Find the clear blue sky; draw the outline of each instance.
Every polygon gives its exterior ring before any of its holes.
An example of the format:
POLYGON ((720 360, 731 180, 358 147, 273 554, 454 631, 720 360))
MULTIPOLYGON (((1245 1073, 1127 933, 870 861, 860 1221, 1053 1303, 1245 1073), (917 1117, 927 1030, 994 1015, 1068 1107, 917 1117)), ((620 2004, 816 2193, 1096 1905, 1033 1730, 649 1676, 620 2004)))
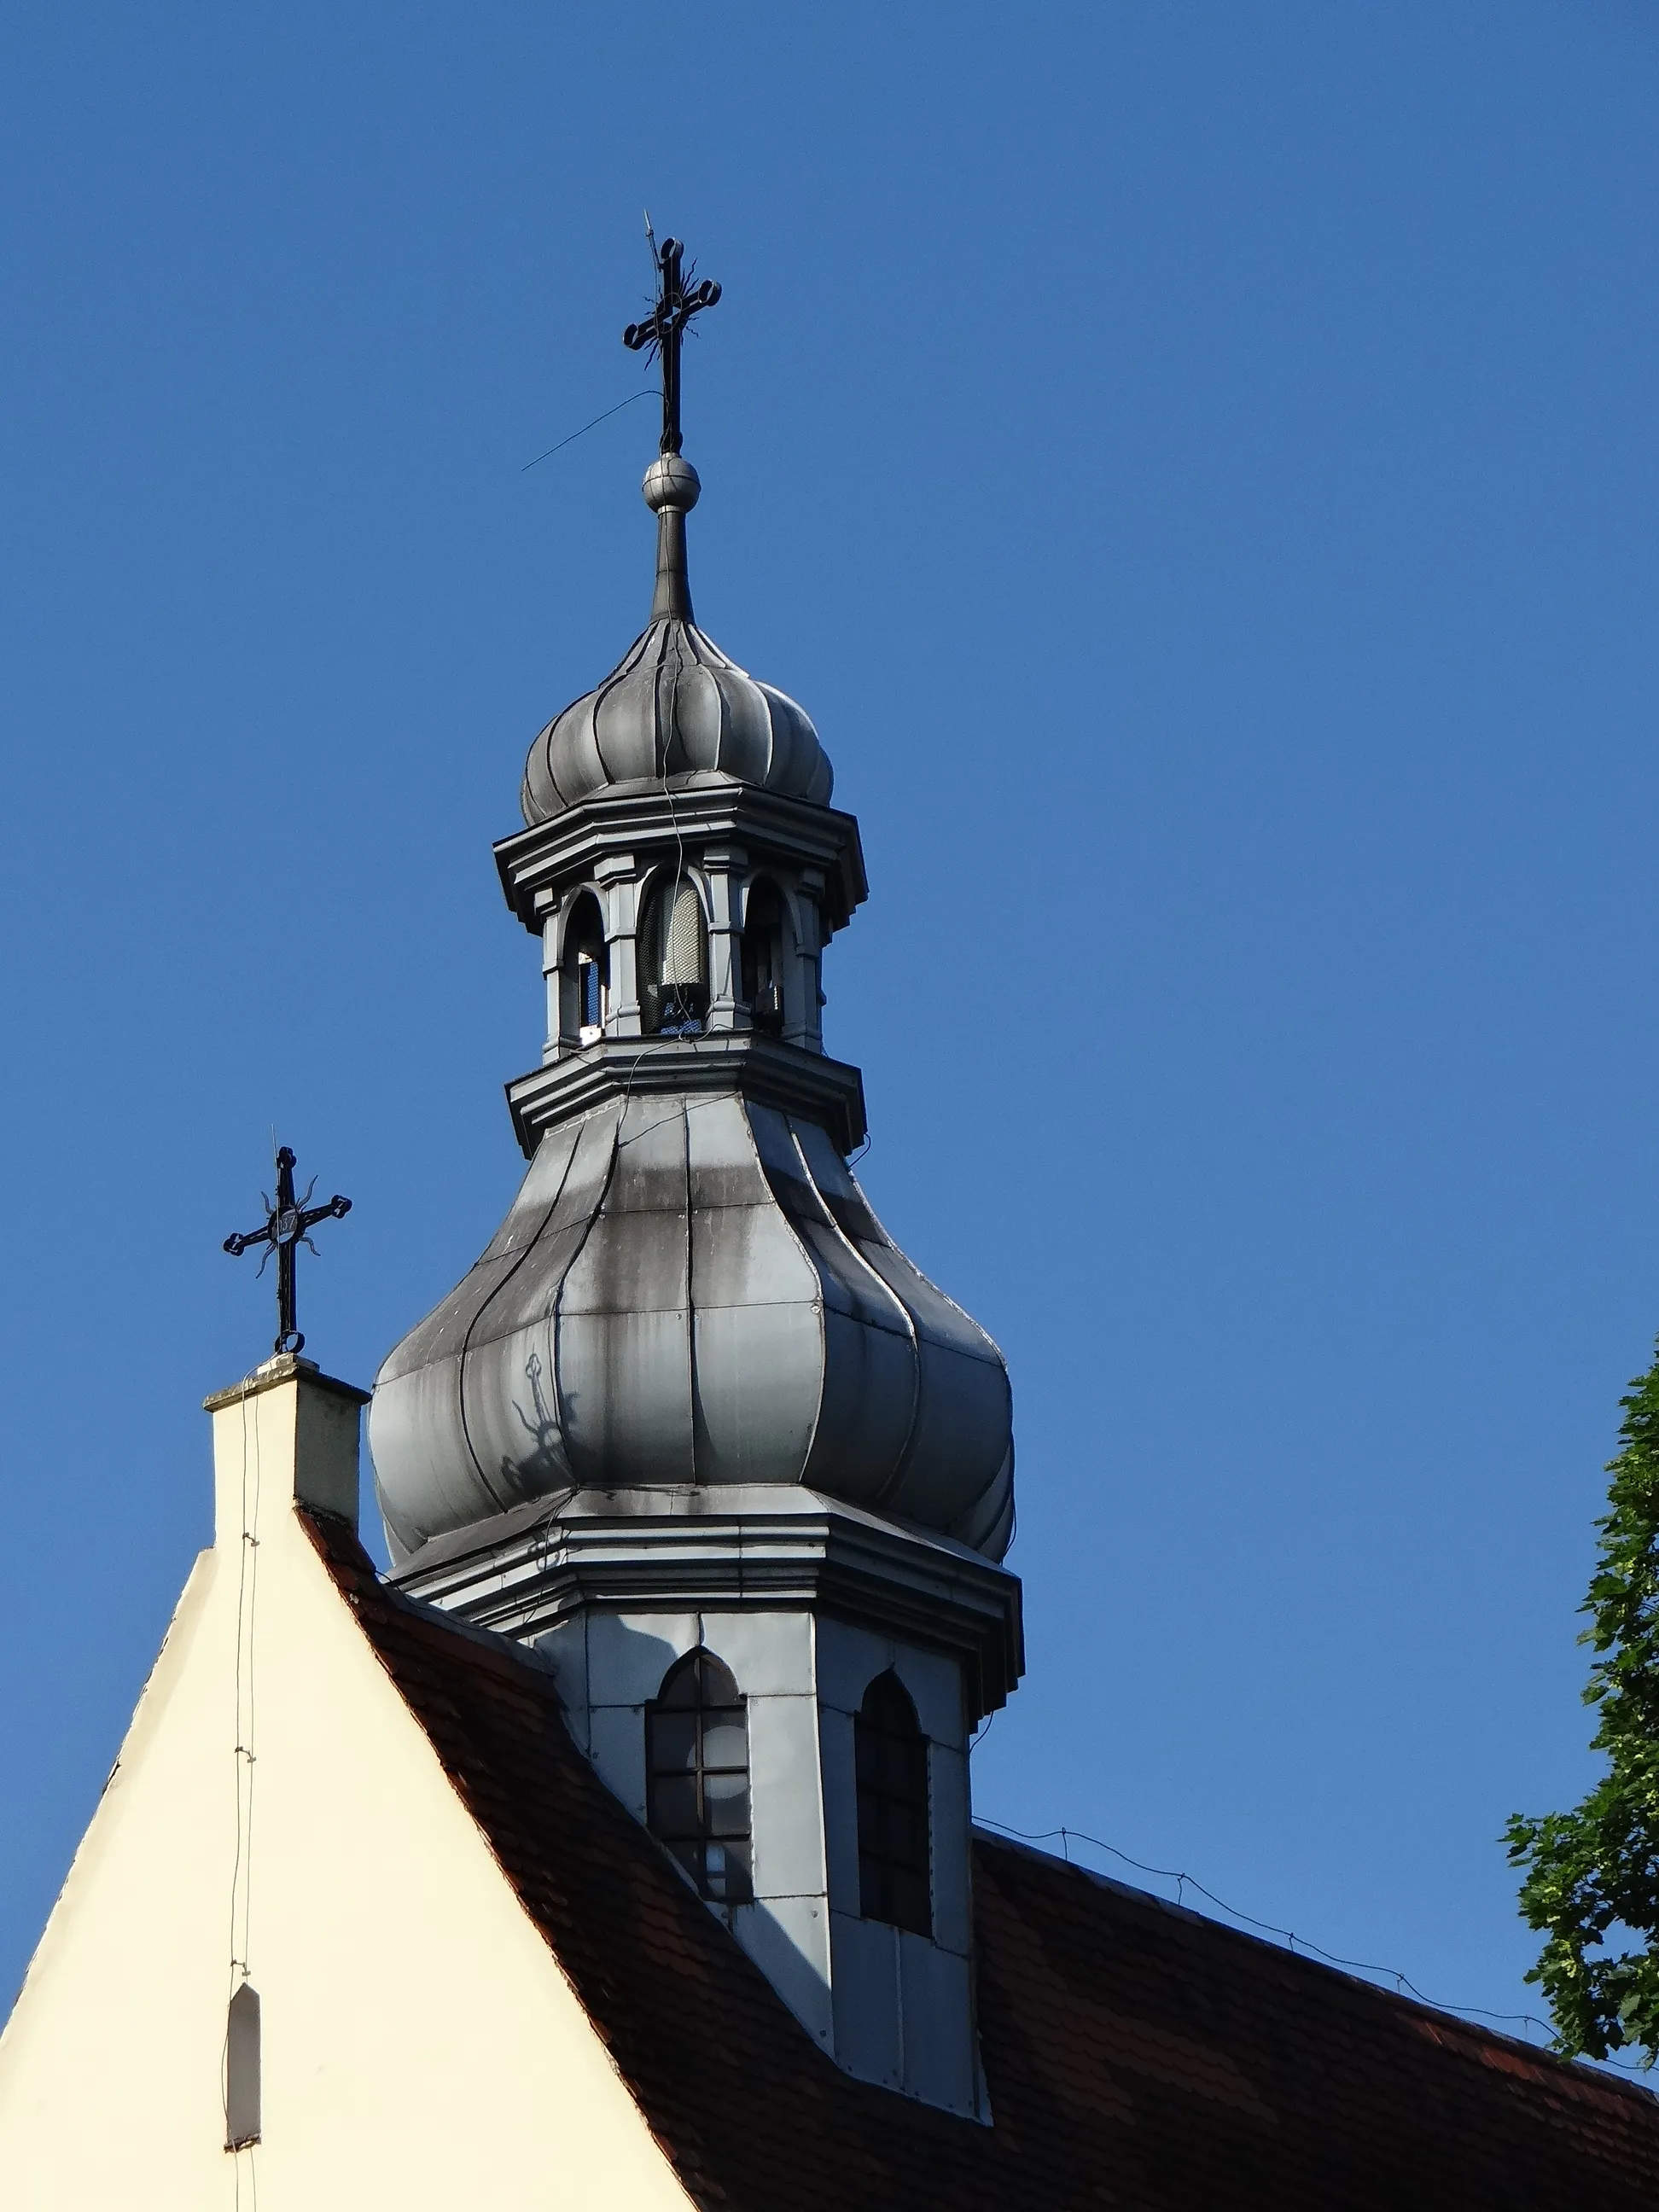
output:
POLYGON ((632 406, 537 469, 522 464, 642 380, 617 338, 647 290, 641 205, 726 286, 688 361, 687 449, 705 478, 692 544, 699 615, 729 653, 808 705, 863 827, 873 895, 828 963, 830 1048, 865 1067, 874 1140, 860 1171, 894 1235, 1000 1339, 1015 1379, 1030 1674, 977 1758, 980 1808, 1029 1832, 1069 1824, 1444 1997, 1504 2012, 1533 2005, 1501 1823, 1576 1798, 1591 1776, 1576 1631, 1620 1393, 1659 1329, 1655 566, 1659 563, 1659 16, 1625 0, 914 7, 15 4, 0 21, 0 667, 5 1195, 0 1662, 0 1987, 17 1980, 210 1520, 205 1393, 243 1374, 268 1345, 267 1287, 218 1248, 256 1217, 271 1124, 356 1210, 307 1271, 311 1349, 358 1381, 483 1248, 520 1172, 500 1087, 538 1057, 539 958, 502 904, 490 859, 538 725, 610 667, 642 622, 650 588, 650 406, 632 406))

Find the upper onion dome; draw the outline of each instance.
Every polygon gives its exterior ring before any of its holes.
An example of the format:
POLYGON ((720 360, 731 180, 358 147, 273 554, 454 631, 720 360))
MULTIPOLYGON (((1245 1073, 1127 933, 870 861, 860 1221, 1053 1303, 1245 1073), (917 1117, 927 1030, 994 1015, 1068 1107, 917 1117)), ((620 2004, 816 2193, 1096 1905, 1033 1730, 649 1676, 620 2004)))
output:
POLYGON ((692 776, 713 774, 816 804, 828 803, 833 786, 833 770, 810 718, 797 702, 732 663, 694 622, 686 573, 684 517, 701 493, 696 471, 678 454, 664 454, 647 471, 642 495, 659 519, 657 583, 649 625, 605 681, 557 715, 538 736, 530 750, 520 796, 527 826, 550 819, 596 792, 656 787, 692 776))
POLYGON ((684 520, 699 491, 695 471, 670 452, 647 472, 644 496, 659 516, 657 587, 648 626, 612 678, 551 723, 532 750, 523 806, 532 830, 597 793, 687 793, 642 848, 632 820, 605 818, 555 888, 564 904, 547 1061, 559 1103, 538 1124, 530 1171, 497 1237, 468 1276, 391 1352, 376 1378, 368 1429, 385 1525, 398 1557, 571 1490, 629 1498, 641 1518, 682 1511, 688 1492, 795 1489, 939 1535, 1000 1561, 1013 1526, 1012 1402, 1006 1365, 992 1339, 906 1259, 873 1216, 830 1126, 858 1072, 823 1061, 817 1024, 821 950, 832 924, 787 850, 804 827, 857 833, 846 817, 732 839, 723 782, 823 803, 832 775, 808 717, 793 702, 738 669, 695 627, 686 580, 684 520), (724 971, 753 975, 671 1029, 649 1015, 652 992, 707 983, 714 914, 727 918, 724 971), (566 1006, 585 964, 599 998, 566 1006), (780 1022, 759 1019, 763 965, 780 1022), (584 962, 574 915, 599 933, 584 962), (614 1002, 600 973, 620 946, 614 1002))

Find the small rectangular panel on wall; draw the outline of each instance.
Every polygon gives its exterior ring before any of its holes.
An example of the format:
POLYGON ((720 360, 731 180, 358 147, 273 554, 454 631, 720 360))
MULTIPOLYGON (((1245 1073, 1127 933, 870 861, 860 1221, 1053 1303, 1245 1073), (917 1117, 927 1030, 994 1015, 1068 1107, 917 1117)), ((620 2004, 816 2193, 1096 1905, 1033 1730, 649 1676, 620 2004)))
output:
POLYGON ((939 1948, 965 1957, 971 1948, 971 1815, 968 1755, 935 1742, 929 1752, 930 1806, 933 1841, 933 1938, 939 1948))
POLYGON ((573 1712, 573 1727, 599 1776, 637 1820, 647 1818, 644 1717, 646 1705, 658 1696, 667 1672, 697 1643, 697 1620, 694 1613, 620 1615, 591 1611, 585 1614, 580 1672, 573 1666, 568 1679, 562 1668, 556 1674, 568 1710, 578 1689, 586 1700, 579 1723, 573 1712))
POLYGON ((820 1620, 818 1629, 818 1680, 820 1698, 826 1705, 850 1713, 858 1711, 870 1683, 890 1666, 897 1673, 914 1704, 921 1729, 933 1741, 963 1749, 966 1737, 961 1663, 951 1656, 878 1635, 839 1621, 820 1620))
POLYGON ((587 1617, 584 1613, 561 1620, 535 1638, 534 1647, 551 1665, 567 1723, 574 1740, 585 1754, 591 1756, 588 1709, 587 1617))
POLYGON ((868 1686, 892 1661, 896 1646, 889 1639, 837 1620, 821 1619, 817 1625, 817 1688, 822 1705, 850 1716, 859 1710, 868 1686))
POLYGON ((836 2063, 857 2077, 896 2090, 904 2084, 901 2039, 897 1931, 882 1923, 864 1920, 851 1913, 835 1911, 830 1915, 836 2063))
POLYGON ((591 1608, 586 1613, 586 1695, 591 1706, 623 1705, 640 1706, 659 1696, 665 1676, 677 1661, 699 1644, 697 1615, 689 1613, 611 1613, 591 1608))
POLYGON ((635 1820, 643 1824, 647 1821, 646 1769, 642 1707, 599 1706, 589 1708, 589 1757, 601 1779, 635 1820))
POLYGON ((902 2055, 902 2085, 906 2092, 929 2103, 968 2115, 977 2114, 977 2070, 969 1961, 919 1936, 902 1932, 897 1935, 902 2055))
POLYGON ((771 1695, 814 1695, 816 1681, 812 1618, 806 1612, 707 1611, 701 1617, 703 1642, 727 1664, 744 1697, 771 1695))
MULTIPOLYGON (((758 1897, 810 1896, 827 1905, 823 1802, 819 1765, 818 1709, 811 1695, 750 1695, 747 1705, 755 1887, 758 1897)), ((827 1946, 821 1939, 817 1968, 827 1983, 829 1968, 827 1946)))
POLYGON ((735 1909, 731 1920, 736 1937, 799 2022, 824 2051, 833 2054, 837 2045, 828 1972, 828 1912, 821 1895, 760 1899, 735 1909))
POLYGON ((860 1910, 860 1875, 854 1719, 851 1714, 822 1702, 817 1711, 824 1814, 824 1844, 827 1892, 832 1909, 857 1916, 860 1910))

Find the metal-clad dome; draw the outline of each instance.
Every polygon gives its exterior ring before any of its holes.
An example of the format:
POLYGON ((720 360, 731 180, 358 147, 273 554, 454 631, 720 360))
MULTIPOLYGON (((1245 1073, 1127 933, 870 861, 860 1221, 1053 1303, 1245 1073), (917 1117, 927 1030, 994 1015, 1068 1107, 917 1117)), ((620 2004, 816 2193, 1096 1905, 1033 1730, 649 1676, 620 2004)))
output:
POLYGON ((656 589, 648 626, 607 679, 549 722, 531 747, 521 791, 521 808, 528 827, 550 820, 597 792, 654 787, 699 775, 715 775, 788 796, 823 804, 830 799, 834 775, 811 719, 792 698, 744 672, 695 624, 687 574, 684 519, 701 495, 697 471, 677 453, 664 453, 646 473, 642 495, 659 520, 656 589))
POLYGON ((603 684, 563 710, 539 734, 530 750, 521 793, 521 809, 528 826, 549 820, 599 790, 654 787, 698 774, 715 774, 792 797, 827 804, 834 784, 830 763, 805 710, 782 692, 749 676, 690 620, 675 617, 653 620, 603 684))
MULTIPOLYGON (((695 624, 686 574, 684 520, 700 489, 694 469, 667 452, 648 471, 643 490, 659 520, 656 591, 647 626, 610 678, 550 722, 532 748, 521 794, 528 837, 554 848, 566 834, 558 818, 593 794, 681 788, 675 895, 659 945, 628 903, 623 925, 609 924, 629 999, 567 1038, 557 1012, 548 1057, 565 1103, 542 1125, 528 1175, 501 1231, 465 1280, 392 1351, 377 1377, 368 1427, 386 1530, 401 1554, 563 1492, 646 1496, 709 1487, 793 1486, 942 1535, 1000 1561, 1012 1533, 1012 1404, 1006 1369, 994 1341, 900 1253, 872 1215, 836 1139, 817 1027, 819 919, 804 896, 791 983, 772 982, 796 1027, 770 1034, 734 992, 688 1035, 652 1023, 651 990, 704 975, 706 915, 679 847, 710 865, 698 825, 708 786, 726 781, 823 805, 831 795, 831 767, 803 709, 729 660, 695 624)), ((800 857, 772 871, 787 886, 800 857)), ((623 827, 632 871, 635 828, 623 827)))
POLYGON ((794 1485, 940 1532, 998 1560, 1012 1534, 1012 1401, 1006 1370, 996 1345, 893 1245, 824 1130, 811 1121, 732 1096, 627 1097, 546 1133, 502 1229, 465 1279, 391 1353, 377 1378, 368 1425, 380 1502, 388 1530, 402 1550, 571 1487, 632 1490, 723 1484, 794 1485))

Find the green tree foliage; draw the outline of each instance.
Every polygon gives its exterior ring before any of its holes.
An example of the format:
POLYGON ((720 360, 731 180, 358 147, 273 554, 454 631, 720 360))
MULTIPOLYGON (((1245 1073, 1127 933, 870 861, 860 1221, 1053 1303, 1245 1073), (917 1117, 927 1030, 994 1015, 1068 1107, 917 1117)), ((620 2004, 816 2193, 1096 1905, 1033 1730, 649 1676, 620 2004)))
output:
POLYGON ((1519 1894, 1523 1917, 1547 1940, 1529 1979, 1542 1985, 1565 2051, 1602 2059, 1621 2046, 1642 2051, 1650 2067, 1659 2056, 1659 1364, 1658 1360, 1625 1397, 1620 1450, 1610 1465, 1609 1510, 1600 1521, 1600 1556, 1583 1609, 1592 1623, 1581 1638, 1596 1654, 1583 1698, 1600 1715, 1593 1746, 1609 1759, 1607 1773, 1573 1811, 1534 1819, 1515 1815, 1505 1830, 1510 1861, 1526 1869, 1519 1894))

